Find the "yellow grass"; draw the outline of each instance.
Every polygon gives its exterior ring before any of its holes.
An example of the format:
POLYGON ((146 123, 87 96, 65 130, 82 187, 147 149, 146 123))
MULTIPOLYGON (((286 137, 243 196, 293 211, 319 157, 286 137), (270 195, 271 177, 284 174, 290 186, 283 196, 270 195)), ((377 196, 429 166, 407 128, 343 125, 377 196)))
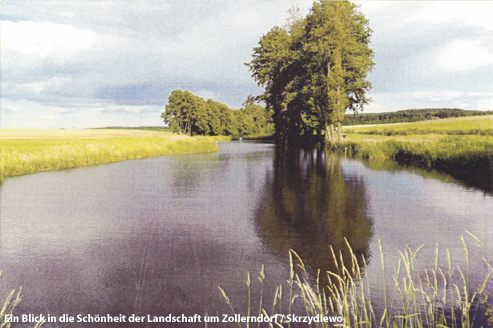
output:
POLYGON ((0 129, 0 139, 95 139, 115 137, 141 137, 158 136, 162 137, 167 136, 172 136, 173 132, 163 132, 139 130, 121 129, 92 129, 78 130, 74 129, 66 130, 27 129, 0 129))
POLYGON ((212 138, 204 137, 194 137, 174 135, 168 132, 145 131, 139 130, 96 129, 92 130, 46 130, 24 129, 0 129, 0 182, 7 177, 33 173, 50 170, 64 169, 135 159, 158 156, 218 151, 218 146, 212 138))

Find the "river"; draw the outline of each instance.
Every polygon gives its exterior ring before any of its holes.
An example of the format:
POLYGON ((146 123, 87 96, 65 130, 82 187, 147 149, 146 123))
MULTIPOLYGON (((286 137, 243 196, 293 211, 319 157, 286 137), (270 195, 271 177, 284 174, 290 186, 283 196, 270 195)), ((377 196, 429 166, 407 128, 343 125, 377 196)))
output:
MULTIPOLYGON (((381 269, 379 247, 381 240, 390 281, 393 269, 406 245, 413 249, 426 245, 420 252, 420 267, 433 267, 436 244, 441 258, 449 248, 453 265, 466 265, 461 235, 469 246, 471 284, 478 284, 488 271, 481 258, 493 259, 493 195, 488 191, 464 185, 447 175, 343 158, 315 150, 284 153, 271 144, 244 143, 221 143, 219 153, 172 156, 131 161, 9 178, 0 186, 0 268, 3 272, 0 293, 4 300, 9 290, 22 286, 23 300, 16 309, 17 314, 42 314, 54 317, 85 315, 195 315, 232 313, 217 286, 224 288, 238 312, 245 312, 247 295, 247 272, 251 272, 253 297, 258 300, 260 287, 257 277, 263 264, 266 272, 264 296, 266 307, 270 309, 276 286, 289 278, 288 249, 294 249, 303 260, 312 279, 319 268, 323 272, 334 269, 330 246, 347 256, 346 238, 357 256, 366 258, 365 275, 377 276, 381 269), (467 230, 484 242, 485 247, 479 249, 467 230)), ((180 325, 146 324, 114 324, 62 323, 58 321, 42 327, 180 327, 180 325)), ((376 307, 382 304, 382 289, 375 277, 373 291, 376 307)), ((486 293, 493 297, 491 282, 486 293)), ((17 327, 33 327, 22 323, 17 327)))

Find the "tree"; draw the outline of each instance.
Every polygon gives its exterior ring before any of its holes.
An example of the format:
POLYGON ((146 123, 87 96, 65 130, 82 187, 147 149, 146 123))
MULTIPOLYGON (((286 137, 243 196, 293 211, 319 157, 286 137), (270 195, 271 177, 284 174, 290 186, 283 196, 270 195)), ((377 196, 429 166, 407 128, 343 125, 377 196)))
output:
POLYGON ((234 118, 233 110, 226 105, 216 101, 209 99, 207 102, 208 111, 209 119, 211 127, 211 135, 234 135, 237 131, 236 122, 234 118))
POLYGON ((253 96, 249 95, 244 103, 244 107, 239 110, 232 110, 226 105, 211 99, 206 101, 202 98, 193 94, 188 91, 174 90, 169 97, 165 109, 161 116, 166 124, 176 133, 194 135, 249 135, 254 134, 271 135, 273 132, 272 113, 260 105, 255 103, 253 96))
POLYGON ((176 133, 193 135, 200 134, 208 134, 210 129, 208 126, 208 122, 206 105, 204 100, 188 91, 183 91, 178 89, 173 91, 169 97, 165 112, 163 112, 161 116, 166 124, 176 133))
POLYGON ((165 112, 162 113, 161 116, 166 124, 175 132, 181 134, 189 134, 190 130, 190 115, 191 109, 190 98, 187 91, 183 92, 182 90, 174 90, 169 97, 165 112))
POLYGON ((266 91, 259 97, 266 102, 267 108, 273 110, 273 117, 278 138, 290 141, 303 139, 311 141, 325 133, 326 137, 333 134, 329 128, 342 121, 346 110, 360 112, 369 101, 365 92, 371 88, 371 83, 365 78, 374 65, 372 60, 373 52, 369 47, 371 31, 364 16, 357 11, 355 5, 347 1, 329 1, 317 0, 308 15, 303 19, 294 18, 284 29, 275 27, 260 40, 258 47, 254 48, 253 60, 247 64, 258 84, 264 87, 266 91))

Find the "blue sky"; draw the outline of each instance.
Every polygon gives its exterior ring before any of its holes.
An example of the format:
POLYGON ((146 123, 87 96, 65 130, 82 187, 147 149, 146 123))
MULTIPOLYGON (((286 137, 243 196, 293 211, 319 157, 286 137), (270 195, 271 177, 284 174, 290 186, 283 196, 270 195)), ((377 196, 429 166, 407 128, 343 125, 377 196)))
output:
MULTIPOLYGON (((163 124, 160 115, 171 91, 180 88, 224 103, 233 108, 239 108, 248 95, 262 93, 244 63, 250 61, 253 50, 260 38, 274 26, 284 24, 290 8, 296 3, 305 14, 313 1, 82 1, 8 1, 1 1, 1 128, 81 128, 111 126, 158 126, 163 124)), ((375 50, 375 68, 369 77, 374 86, 370 93, 373 102, 365 108, 365 112, 378 112, 414 108, 442 107, 487 110, 493 110, 493 21, 490 17, 493 7, 493 1, 367 1, 359 3, 373 30, 371 47, 375 50)))

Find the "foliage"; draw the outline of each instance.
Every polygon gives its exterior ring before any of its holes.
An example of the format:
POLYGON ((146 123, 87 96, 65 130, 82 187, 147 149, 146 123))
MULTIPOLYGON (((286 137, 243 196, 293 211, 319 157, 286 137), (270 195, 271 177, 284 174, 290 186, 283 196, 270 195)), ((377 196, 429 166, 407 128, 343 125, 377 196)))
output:
POLYGON ((166 106, 166 110, 161 116, 164 120, 165 124, 168 124, 173 131, 182 134, 194 135, 195 134, 205 134, 211 130, 207 120, 207 113, 205 103, 202 98, 194 95, 188 91, 174 90, 169 97, 168 103, 166 106))
POLYGON ((8 130, 1 130, 0 137, 0 150, 2 155, 0 159, 0 181, 3 181, 6 177, 34 173, 42 171, 64 169, 134 159, 167 155, 217 151, 218 147, 215 141, 207 137, 173 136, 167 133, 149 131, 129 130, 8 130))
POLYGON ((272 110, 277 137, 287 140, 312 139, 314 135, 320 136, 329 125, 341 122, 345 111, 349 110, 359 112, 369 100, 366 96, 366 92, 372 84, 365 78, 374 65, 372 58, 373 52, 369 47, 371 31, 365 17, 357 11, 355 5, 347 1, 316 1, 308 15, 303 19, 295 17, 291 20, 291 24, 284 28, 275 27, 261 38, 258 47, 254 48, 253 59, 248 65, 259 85, 264 87, 265 91, 259 98, 267 103, 267 109, 272 110))
POLYGON ((411 109, 392 112, 374 113, 364 113, 346 114, 341 124, 345 125, 377 124, 388 123, 415 122, 433 119, 439 119, 468 116, 489 115, 493 114, 493 111, 464 110, 460 109, 438 108, 439 109, 431 108, 429 109, 411 109))
POLYGON ((254 103, 250 96, 246 101, 243 108, 236 110, 232 110, 226 105, 211 99, 205 100, 198 96, 194 95, 190 91, 174 90, 169 97, 165 112, 163 112, 161 116, 166 124, 176 133, 181 134, 219 136, 219 135, 232 136, 240 136, 256 134, 267 135, 273 133, 273 125, 271 115, 264 107, 254 103))

